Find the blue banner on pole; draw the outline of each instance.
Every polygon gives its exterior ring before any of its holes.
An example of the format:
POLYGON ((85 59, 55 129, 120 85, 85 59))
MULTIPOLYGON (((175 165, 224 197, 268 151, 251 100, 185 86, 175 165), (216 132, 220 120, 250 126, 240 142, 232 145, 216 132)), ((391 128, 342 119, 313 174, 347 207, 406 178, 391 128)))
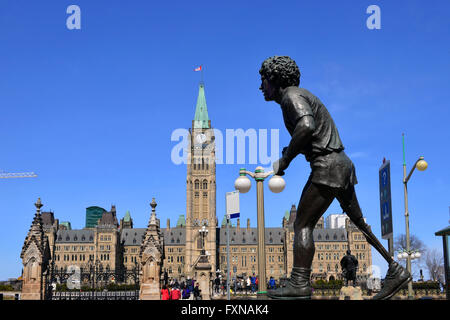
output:
POLYGON ((379 170, 380 209, 381 224, 382 238, 387 239, 393 234, 392 219, 391 189, 390 178, 390 161, 386 161, 379 170))
POLYGON ((229 219, 238 218, 240 217, 240 213, 234 213, 229 215, 229 219))

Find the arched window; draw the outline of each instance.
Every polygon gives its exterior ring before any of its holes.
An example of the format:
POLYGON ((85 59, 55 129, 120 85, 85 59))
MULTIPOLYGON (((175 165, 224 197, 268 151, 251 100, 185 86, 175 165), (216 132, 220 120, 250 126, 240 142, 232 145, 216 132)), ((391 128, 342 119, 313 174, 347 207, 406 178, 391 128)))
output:
POLYGON ((195 188, 196 190, 199 189, 199 180, 195 180, 195 188))
POLYGON ((205 165, 204 158, 202 158, 202 167, 201 167, 203 171, 205 166, 203 165, 205 165))
POLYGON ((208 184, 207 180, 203 180, 203 189, 207 189, 208 188, 208 184))

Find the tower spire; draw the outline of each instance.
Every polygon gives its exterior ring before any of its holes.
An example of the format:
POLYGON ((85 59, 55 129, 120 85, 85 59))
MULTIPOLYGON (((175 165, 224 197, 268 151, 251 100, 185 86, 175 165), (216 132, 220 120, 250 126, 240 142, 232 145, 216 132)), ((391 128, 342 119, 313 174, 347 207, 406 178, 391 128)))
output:
POLYGON ((194 121, 194 129, 206 129, 210 127, 209 122, 209 118, 208 114, 206 101, 204 89, 204 84, 202 80, 199 85, 199 91, 197 101, 195 114, 194 121))

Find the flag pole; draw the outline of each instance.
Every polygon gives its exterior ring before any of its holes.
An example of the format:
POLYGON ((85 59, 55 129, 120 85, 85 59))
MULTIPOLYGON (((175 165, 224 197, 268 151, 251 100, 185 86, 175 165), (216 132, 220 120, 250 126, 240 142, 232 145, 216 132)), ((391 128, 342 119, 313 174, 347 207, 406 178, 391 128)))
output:
POLYGON ((201 83, 204 84, 203 77, 203 67, 201 64, 200 68, 201 66, 201 83))

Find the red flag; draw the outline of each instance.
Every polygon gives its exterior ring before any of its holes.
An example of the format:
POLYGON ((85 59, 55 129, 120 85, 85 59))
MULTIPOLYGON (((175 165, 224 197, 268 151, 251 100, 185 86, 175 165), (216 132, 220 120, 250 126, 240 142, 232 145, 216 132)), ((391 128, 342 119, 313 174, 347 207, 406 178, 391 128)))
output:
POLYGON ((202 70, 202 66, 200 64, 200 66, 194 69, 194 71, 201 71, 202 70))

